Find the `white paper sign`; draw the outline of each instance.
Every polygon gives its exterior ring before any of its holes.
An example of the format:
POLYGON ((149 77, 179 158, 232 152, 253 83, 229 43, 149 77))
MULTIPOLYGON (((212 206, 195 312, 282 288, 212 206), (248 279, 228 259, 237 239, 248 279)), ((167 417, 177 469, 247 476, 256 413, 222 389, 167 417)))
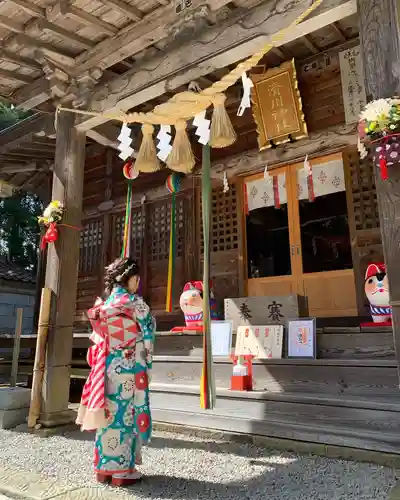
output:
POLYGON ((288 358, 316 358, 316 323, 315 318, 307 318, 305 319, 288 320, 288 358))
POLYGON ((233 325, 232 321, 211 321, 211 331, 212 353, 213 356, 219 356, 228 357, 231 355, 232 337, 232 333, 233 325))
POLYGON ((236 356, 249 354, 253 355, 257 358, 264 359, 282 359, 283 335, 284 330, 283 325, 266 325, 262 326, 238 326, 235 353, 236 356))

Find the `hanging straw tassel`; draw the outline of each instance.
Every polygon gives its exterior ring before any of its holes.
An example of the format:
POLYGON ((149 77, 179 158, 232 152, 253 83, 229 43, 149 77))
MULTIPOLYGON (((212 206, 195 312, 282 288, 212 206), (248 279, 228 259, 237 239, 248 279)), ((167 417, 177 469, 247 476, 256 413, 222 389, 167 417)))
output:
POLYGON ((138 171, 149 173, 158 171, 161 167, 157 155, 157 151, 154 142, 153 138, 154 126, 150 124, 143 124, 142 129, 143 139, 135 162, 135 166, 138 171))
POLYGON ((212 117, 209 143, 212 148, 222 148, 230 146, 235 142, 237 137, 228 114, 225 107, 226 96, 223 94, 216 94, 213 98, 214 111, 212 117))
POLYGON ((175 126, 176 132, 171 152, 168 156, 166 163, 171 170, 183 173, 190 173, 195 165, 195 160, 186 130, 187 123, 182 120, 177 122, 175 126))

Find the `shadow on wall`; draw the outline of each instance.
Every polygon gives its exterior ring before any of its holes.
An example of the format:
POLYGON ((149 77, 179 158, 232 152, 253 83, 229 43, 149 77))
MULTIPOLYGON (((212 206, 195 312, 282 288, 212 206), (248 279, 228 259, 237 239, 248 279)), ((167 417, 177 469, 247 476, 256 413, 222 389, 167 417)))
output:
POLYGON ((22 335, 28 335, 32 333, 32 325, 34 310, 34 299, 35 301, 34 293, 25 294, 9 293, 0 292, 0 334, 10 335, 14 335, 16 322, 16 312, 18 308, 23 308, 23 328, 22 335))

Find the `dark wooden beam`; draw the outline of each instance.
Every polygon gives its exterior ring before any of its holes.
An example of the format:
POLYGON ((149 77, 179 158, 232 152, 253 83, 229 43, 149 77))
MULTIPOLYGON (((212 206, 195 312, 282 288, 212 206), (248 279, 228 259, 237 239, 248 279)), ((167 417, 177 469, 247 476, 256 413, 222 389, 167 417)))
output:
POLYGON ((34 80, 35 79, 30 76, 24 75, 21 74, 16 71, 11 71, 0 68, 0 77, 2 77, 6 79, 16 81, 22 83, 29 84, 33 82, 34 80))
POLYGON ((108 35, 115 35, 119 29, 112 25, 93 15, 72 5, 68 0, 62 0, 47 8, 47 16, 48 20, 53 21, 64 17, 71 18, 78 22, 87 26, 97 28, 108 35))
POLYGON ((12 174, 35 171, 37 168, 36 162, 30 162, 26 164, 18 164, 18 165, 5 162, 1 161, 1 173, 2 175, 7 174, 12 174))
POLYGON ((318 46, 312 40, 310 36, 309 35, 305 35, 302 39, 301 37, 301 42, 309 49, 312 54, 316 54, 320 52, 320 50, 318 46))
POLYGON ((38 133, 44 130, 48 131, 54 128, 54 117, 51 115, 36 113, 30 117, 5 130, 0 133, 0 154, 3 155, 13 150, 22 143, 30 140, 38 133))
POLYGON ((36 4, 33 3, 25 0, 9 0, 13 3, 22 9, 33 17, 45 18, 45 9, 36 4))
POLYGON ((23 33, 24 31, 24 25, 21 23, 12 20, 3 15, 0 15, 0 26, 15 33, 23 33))
POLYGON ((13 160, 18 161, 24 162, 22 161, 27 161, 34 156, 35 161, 37 159, 45 160, 49 159, 49 160, 54 158, 54 151, 48 152, 36 152, 33 156, 33 153, 28 151, 18 150, 14 150, 6 154, 8 155, 0 155, 0 161, 13 160))
MULTIPOLYGON (((400 47, 399 4, 397 0, 357 0, 359 14, 361 49, 363 56, 367 97, 369 101, 374 99, 391 97, 399 93, 399 73, 400 47)), ((396 166, 389 170, 389 180, 383 181, 378 167, 375 171, 376 183, 383 249, 388 276, 391 303, 393 310, 393 330, 397 361, 400 377, 400 272, 399 268, 400 252, 400 171, 396 166)))
POLYGON ((71 33, 71 32, 55 24, 41 18, 38 22, 38 26, 40 30, 45 31, 49 31, 70 43, 81 46, 86 49, 92 49, 96 44, 92 41, 87 39, 75 33, 71 33))
POLYGON ((24 47, 42 49, 55 54, 58 56, 64 56, 68 58, 72 58, 73 56, 70 49, 65 49, 60 47, 56 47, 50 43, 40 40, 24 34, 20 33, 15 35, 15 39, 18 43, 24 47))
POLYGON ((342 30, 339 24, 339 23, 335 22, 337 23, 332 23, 330 26, 331 28, 336 34, 341 42, 343 43, 347 41, 347 37, 346 36, 342 30))
POLYGON ((144 17, 144 13, 137 8, 121 0, 100 0, 100 2, 109 7, 120 12, 122 14, 127 17, 137 21, 142 19, 144 17))
POLYGON ((35 61, 35 60, 20 56, 13 52, 9 51, 5 49, 0 49, 0 58, 8 62, 21 66, 35 70, 42 70, 41 65, 35 61))

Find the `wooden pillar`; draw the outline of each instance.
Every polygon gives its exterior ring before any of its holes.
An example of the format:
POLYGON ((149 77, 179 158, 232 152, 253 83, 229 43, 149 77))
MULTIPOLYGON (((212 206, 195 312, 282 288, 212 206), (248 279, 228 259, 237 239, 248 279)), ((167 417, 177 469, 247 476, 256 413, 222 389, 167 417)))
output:
POLYGON ((42 413, 39 421, 43 426, 51 427, 71 422, 73 413, 68 411, 70 376, 70 367, 72 354, 73 332, 77 286, 80 231, 82 212, 83 185, 85 154, 85 134, 75 129, 75 114, 67 112, 60 112, 57 121, 57 132, 55 162, 53 177, 52 199, 61 201, 64 206, 63 226, 59 228, 60 236, 55 245, 50 245, 48 251, 45 286, 53 291, 43 389, 42 413))
MULTIPOLYGON (((400 88, 399 73, 400 53, 399 16, 399 0, 357 0, 360 29, 360 39, 363 56, 367 95, 368 101, 380 98, 391 97, 399 93, 400 88)), ((379 173, 376 169, 375 174, 383 249, 388 274, 391 302, 393 309, 393 329, 397 361, 400 375, 400 271, 399 267, 400 257, 400 168, 391 168, 389 181, 382 181, 379 173)))

